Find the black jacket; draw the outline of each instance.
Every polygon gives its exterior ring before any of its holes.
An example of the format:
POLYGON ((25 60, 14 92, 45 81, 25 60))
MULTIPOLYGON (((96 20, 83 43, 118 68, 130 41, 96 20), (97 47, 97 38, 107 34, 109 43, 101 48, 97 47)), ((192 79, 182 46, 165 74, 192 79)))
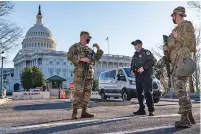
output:
POLYGON ((150 51, 142 48, 139 52, 136 51, 133 56, 132 59, 131 66, 131 70, 135 71, 134 72, 134 73, 138 73, 137 70, 142 67, 143 67, 145 72, 150 71, 154 71, 152 70, 154 65, 156 64, 156 60, 153 55, 150 51))

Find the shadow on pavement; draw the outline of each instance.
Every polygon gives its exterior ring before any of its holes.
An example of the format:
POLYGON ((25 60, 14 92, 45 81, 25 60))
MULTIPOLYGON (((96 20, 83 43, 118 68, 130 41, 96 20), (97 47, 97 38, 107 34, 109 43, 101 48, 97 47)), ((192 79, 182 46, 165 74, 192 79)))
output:
POLYGON ((38 104, 26 105, 18 106, 14 107, 14 110, 22 111, 35 110, 44 110, 59 109, 66 109, 71 108, 71 102, 58 102, 60 103, 56 103, 42 104, 38 104))
POLYGON ((175 105, 179 105, 177 104, 155 104, 155 106, 164 106, 175 105))
MULTIPOLYGON (((114 122, 118 121, 129 120, 127 119, 115 119, 117 120, 101 121, 102 120, 98 121, 87 122, 74 124, 66 125, 57 126, 49 128, 43 128, 36 130, 32 130, 21 132, 17 132, 17 134, 48 134, 58 132, 66 131, 80 128, 93 126, 94 125, 100 125, 106 123, 114 122)), ((124 116, 118 118, 129 117, 135 117, 132 115, 128 115, 130 116, 124 116)), ((9 134, 16 134, 16 132, 14 133, 6 133, 9 134)))
POLYGON ((149 130, 141 132, 137 132, 134 134, 149 134, 147 133, 152 134, 172 134, 179 131, 183 130, 187 130, 185 129, 180 128, 182 129, 175 128, 173 125, 171 128, 163 128, 155 130, 149 130))
MULTIPOLYGON (((70 109, 72 108, 71 103, 71 102, 66 101, 64 102, 53 103, 39 104, 23 105, 19 106, 15 106, 14 109, 14 110, 21 111, 37 110, 45 110, 60 109, 70 109)), ((126 103, 122 101, 118 101, 111 100, 109 101, 93 101, 89 104, 88 108, 89 106, 89 108, 102 106, 101 102, 105 102, 108 103, 108 107, 109 106, 113 106, 112 102, 117 102, 117 103, 119 102, 119 104, 125 104, 123 103, 127 104, 126 103), (110 104, 111 101, 111 105, 110 104)))

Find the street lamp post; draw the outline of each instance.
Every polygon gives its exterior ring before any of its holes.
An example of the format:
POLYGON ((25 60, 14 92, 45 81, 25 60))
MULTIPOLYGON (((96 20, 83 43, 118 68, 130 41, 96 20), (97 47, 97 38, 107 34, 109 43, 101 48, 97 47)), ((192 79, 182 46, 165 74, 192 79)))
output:
POLYGON ((5 58, 2 54, 4 54, 4 52, 3 50, 0 54, 1 54, 1 58, 2 62, 1 69, 1 77, 0 90, 0 98, 4 98, 3 92, 4 94, 3 89, 3 61, 5 58))

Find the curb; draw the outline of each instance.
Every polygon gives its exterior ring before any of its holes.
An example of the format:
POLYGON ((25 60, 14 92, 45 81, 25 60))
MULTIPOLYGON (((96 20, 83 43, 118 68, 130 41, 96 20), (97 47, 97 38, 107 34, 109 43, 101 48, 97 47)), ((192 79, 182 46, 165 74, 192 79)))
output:
POLYGON ((160 98, 160 102, 161 101, 174 102, 179 102, 179 100, 177 99, 165 98, 160 98))
MULTIPOLYGON (((179 99, 175 99, 167 98, 161 98, 160 101, 175 102, 179 102, 179 99)), ((194 101, 194 99, 191 99, 191 102, 194 103, 201 103, 199 102, 194 101)))

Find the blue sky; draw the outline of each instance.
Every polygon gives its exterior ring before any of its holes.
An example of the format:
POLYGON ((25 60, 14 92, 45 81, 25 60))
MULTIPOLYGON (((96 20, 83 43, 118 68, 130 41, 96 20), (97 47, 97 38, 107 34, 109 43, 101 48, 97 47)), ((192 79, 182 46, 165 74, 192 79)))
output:
MULTIPOLYGON (((130 42, 136 39, 141 39, 143 42, 145 48, 150 50, 155 47, 155 45, 162 43, 162 34, 169 34, 175 26, 172 22, 172 18, 170 16, 174 8, 178 6, 182 6, 186 7, 188 17, 186 18, 196 24, 198 21, 196 14, 193 10, 188 8, 186 2, 133 2, 65 2, 43 2, 39 1, 35 2, 27 2, 15 2, 15 8, 13 13, 5 18, 10 20, 20 26, 23 30, 23 35, 24 37, 29 28, 33 26, 36 22, 36 16, 38 12, 38 6, 40 3, 42 12, 44 25, 48 27, 52 32, 55 39, 57 43, 57 50, 62 51, 68 51, 69 47, 74 43, 79 41, 79 37, 80 31, 85 30, 89 32, 93 38, 92 39, 89 45, 92 46, 93 43, 97 42, 104 51, 104 53, 108 53, 108 47, 106 37, 109 36, 110 48, 110 54, 116 54, 123 55, 132 56, 134 52, 134 49, 130 42)), ((13 62, 11 62, 21 46, 16 49, 14 49, 12 53, 8 53, 7 56, 8 62, 5 63, 5 67, 13 67, 13 62)), ((23 42, 21 39, 19 43, 23 42)))

